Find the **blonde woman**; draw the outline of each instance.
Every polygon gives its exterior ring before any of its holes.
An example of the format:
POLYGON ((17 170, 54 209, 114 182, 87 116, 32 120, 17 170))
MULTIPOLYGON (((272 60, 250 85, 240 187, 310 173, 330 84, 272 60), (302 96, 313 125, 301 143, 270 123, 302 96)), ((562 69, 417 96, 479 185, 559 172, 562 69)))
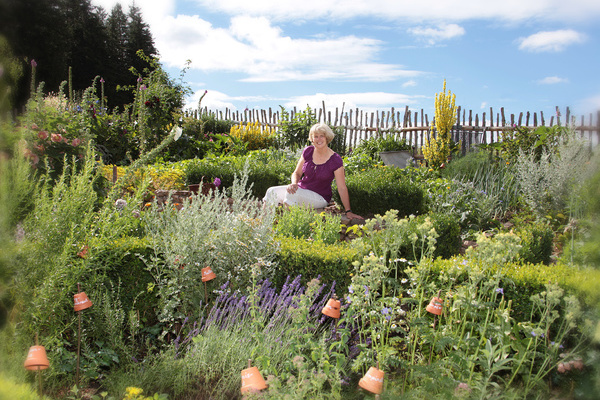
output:
POLYGON ((362 219, 362 217, 352 212, 347 188, 345 180, 345 173, 341 156, 328 147, 335 135, 329 126, 320 122, 312 126, 309 133, 309 139, 312 144, 304 149, 295 169, 291 176, 291 183, 288 185, 271 187, 267 191, 263 200, 270 204, 286 204, 291 206, 300 205, 315 208, 325 208, 332 199, 332 183, 334 179, 347 217, 351 219, 357 218, 362 219))

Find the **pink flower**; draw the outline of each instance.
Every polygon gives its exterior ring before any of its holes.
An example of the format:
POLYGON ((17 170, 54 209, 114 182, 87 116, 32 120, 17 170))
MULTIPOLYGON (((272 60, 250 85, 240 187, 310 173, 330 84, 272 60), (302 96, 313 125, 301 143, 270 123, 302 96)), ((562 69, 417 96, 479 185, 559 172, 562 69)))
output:
POLYGON ((43 145, 34 145, 34 148, 41 154, 43 154, 45 149, 43 145))
POLYGON ((77 138, 73 139, 71 144, 72 144, 73 147, 76 147, 80 145, 81 143, 81 139, 77 138))
POLYGON ((31 127, 33 130, 37 130, 39 128, 37 124, 33 123, 31 127))
POLYGON ((40 131, 39 133, 38 131, 38 138, 41 140, 46 140, 48 137, 48 132, 44 131, 40 131))
POLYGON ((33 59, 31 61, 31 66, 35 68, 37 66, 37 62, 33 59))
POLYGON ((62 141, 63 139, 62 135, 60 134, 53 134, 55 133, 51 134, 51 141, 57 143, 62 141))

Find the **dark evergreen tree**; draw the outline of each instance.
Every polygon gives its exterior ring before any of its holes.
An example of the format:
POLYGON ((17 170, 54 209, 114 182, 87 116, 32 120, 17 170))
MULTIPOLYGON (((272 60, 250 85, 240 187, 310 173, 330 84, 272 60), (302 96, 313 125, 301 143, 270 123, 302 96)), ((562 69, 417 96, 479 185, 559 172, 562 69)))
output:
POLYGON ((0 0, 0 34, 7 38, 15 56, 21 60, 25 73, 18 83, 13 99, 13 105, 20 110, 30 96, 31 61, 35 60, 37 65, 36 72, 36 82, 44 81, 46 90, 57 90, 62 80, 66 79, 67 70, 64 51, 67 40, 65 25, 61 12, 61 0, 0 0))
POLYGON ((137 56, 137 51, 142 50, 146 56, 153 57, 157 57, 158 53, 154 45, 154 42, 148 25, 143 21, 140 9, 134 5, 131 5, 129 11, 129 22, 127 36, 127 50, 128 62, 130 66, 140 73, 146 68, 151 67, 148 62, 137 56))
POLYGON ((110 61, 108 55, 108 35, 101 16, 101 12, 92 7, 90 0, 63 0, 64 18, 69 41, 65 50, 67 66, 72 68, 72 80, 73 88, 80 91, 90 86, 95 76, 104 76, 109 69, 107 65, 110 61))
POLYGON ((105 89, 105 93, 108 98, 109 107, 121 106, 129 103, 134 99, 129 91, 117 90, 117 85, 124 85, 132 82, 132 75, 129 69, 128 61, 130 58, 127 53, 128 25, 128 19, 120 4, 116 4, 113 8, 105 23, 108 35, 108 53, 109 60, 107 64, 108 69, 105 78, 106 82, 105 89))
POLYGON ((130 7, 128 15, 124 14, 120 5, 116 6, 109 15, 100 7, 91 6, 91 0, 0 0, 0 34, 6 38, 15 55, 21 62, 25 73, 18 83, 14 100, 14 106, 21 110, 30 95, 31 59, 36 61, 36 82, 45 82, 44 92, 57 91, 61 83, 69 78, 68 71, 72 66, 72 83, 74 92, 80 92, 89 87, 96 75, 105 79, 105 94, 108 98, 110 107, 122 106, 132 101, 131 91, 116 91, 117 86, 135 86, 137 77, 128 70, 132 67, 139 73, 152 68, 148 62, 137 56, 137 51, 142 50, 147 56, 156 56, 157 53, 149 27, 143 20, 140 9, 134 6, 130 7))

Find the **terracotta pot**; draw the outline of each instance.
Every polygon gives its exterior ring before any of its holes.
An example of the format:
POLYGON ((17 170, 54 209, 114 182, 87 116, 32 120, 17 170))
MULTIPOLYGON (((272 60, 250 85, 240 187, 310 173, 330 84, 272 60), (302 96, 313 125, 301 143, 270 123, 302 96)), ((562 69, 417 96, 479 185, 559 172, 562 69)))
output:
POLYGON ((242 380, 241 393, 243 394, 247 392, 252 391, 258 392, 258 391, 266 389, 268 386, 259 371, 257 367, 250 367, 242 370, 241 375, 242 380))
POLYGON ((433 314, 438 316, 442 314, 442 309, 443 301, 441 298, 437 297, 433 297, 430 303, 426 308, 427 311, 433 314))
POLYGON ((202 275, 202 282, 206 282, 216 278, 216 274, 212 271, 211 267, 206 267, 201 270, 202 275))
POLYGON ((30 347, 27 357, 24 363, 25 368, 28 370, 41 370, 49 368, 49 363, 44 346, 35 345, 30 347))
POLYGON ((330 299, 327 304, 322 310, 322 313, 332 318, 336 318, 336 319, 340 318, 340 306, 341 304, 339 300, 331 299, 330 299))
POLYGON ((92 303, 84 292, 80 292, 80 293, 74 295, 74 310, 76 311, 80 311, 88 308, 92 306, 92 303))
POLYGON ((364 377, 359 380, 359 386, 364 389, 372 393, 377 394, 381 394, 383 391, 384 372, 376 367, 370 367, 364 377))

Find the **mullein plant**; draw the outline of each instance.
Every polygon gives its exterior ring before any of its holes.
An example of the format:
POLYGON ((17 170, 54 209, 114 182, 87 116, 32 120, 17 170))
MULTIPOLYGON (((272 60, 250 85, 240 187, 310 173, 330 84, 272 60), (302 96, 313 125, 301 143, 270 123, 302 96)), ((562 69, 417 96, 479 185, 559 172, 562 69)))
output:
POLYGON ((425 158, 428 163, 430 168, 436 169, 443 168, 452 152, 452 140, 450 136, 450 131, 454 123, 454 119, 456 114, 457 108, 455 104, 455 95, 450 91, 446 92, 446 80, 444 80, 443 91, 436 94, 435 103, 435 128, 437 136, 426 139, 422 150, 425 158))

